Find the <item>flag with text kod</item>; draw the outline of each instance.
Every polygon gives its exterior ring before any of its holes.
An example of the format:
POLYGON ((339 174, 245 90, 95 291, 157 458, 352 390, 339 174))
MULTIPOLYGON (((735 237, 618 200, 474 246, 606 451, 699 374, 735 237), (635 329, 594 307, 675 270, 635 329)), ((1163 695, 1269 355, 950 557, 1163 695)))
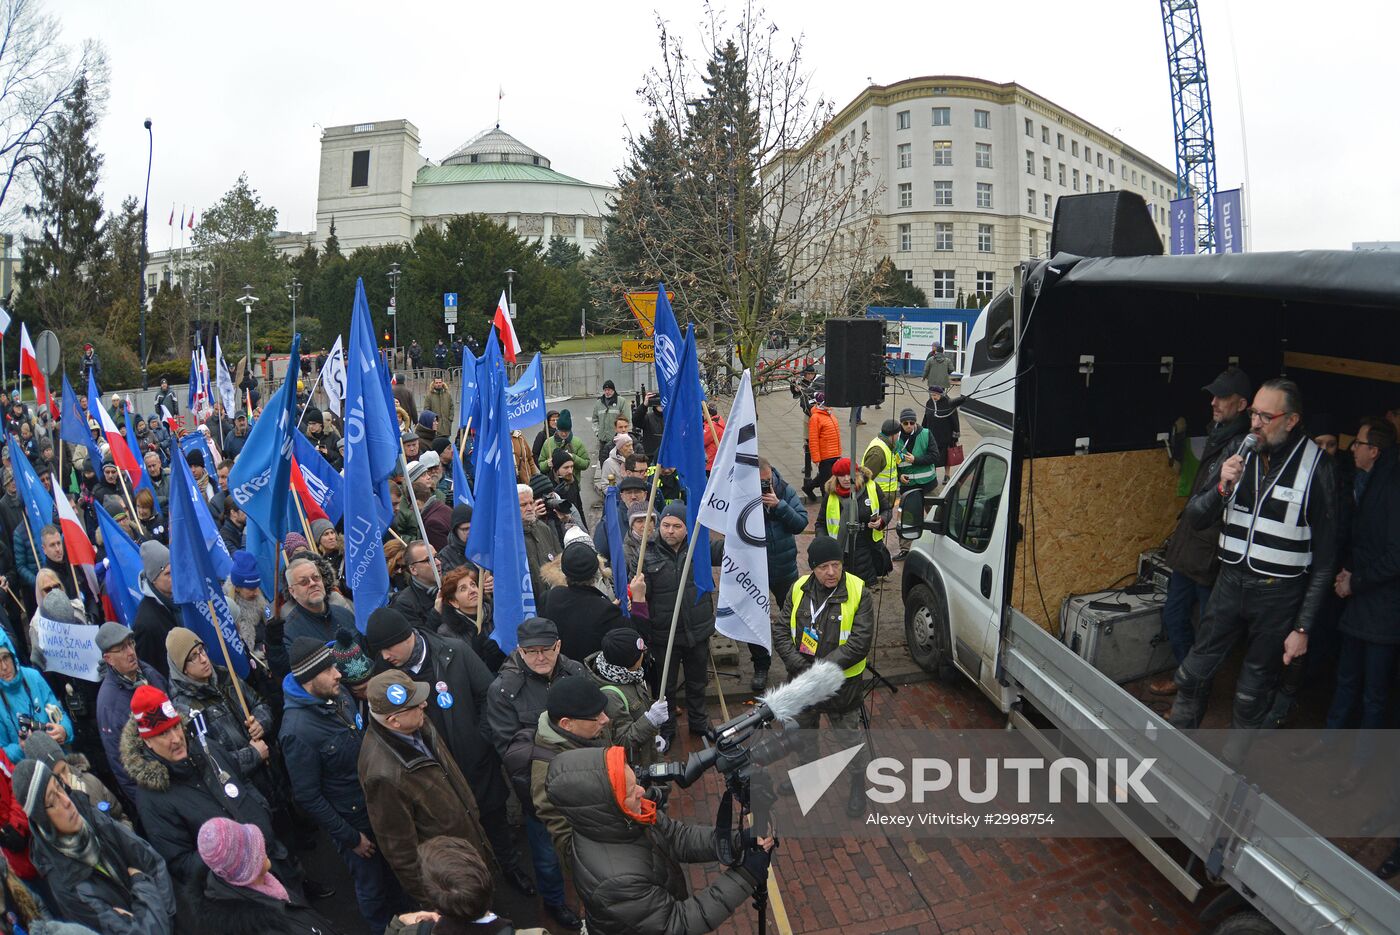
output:
POLYGON ((1170 201, 1170 254, 1175 255, 1190 255, 1196 253, 1195 200, 1190 197, 1170 201))
POLYGON ((710 479, 701 501, 699 523, 724 535, 715 625, 719 633, 734 639, 771 649, 769 577, 765 515, 759 472, 756 412, 750 384, 750 373, 745 370, 713 463, 710 479))
POLYGON ((221 344, 218 336, 215 336, 215 345, 216 367, 217 368, 216 383, 219 399, 223 407, 225 416, 231 419, 237 411, 237 394, 230 372, 221 349, 221 344))
POLYGON ((1215 253, 1244 253, 1243 219, 1242 214, 1242 188, 1215 192, 1214 210, 1215 226, 1215 253))
POLYGON ((60 423, 60 439, 70 444, 83 446, 88 453, 89 459, 95 470, 99 471, 103 459, 100 449, 94 440, 75 393, 65 374, 63 380, 62 409, 60 423))
POLYGON ((35 471, 12 434, 6 434, 6 445, 9 451, 13 477, 16 485, 16 493, 23 506, 30 536, 37 545, 43 528, 53 522, 55 505, 52 496, 35 471))

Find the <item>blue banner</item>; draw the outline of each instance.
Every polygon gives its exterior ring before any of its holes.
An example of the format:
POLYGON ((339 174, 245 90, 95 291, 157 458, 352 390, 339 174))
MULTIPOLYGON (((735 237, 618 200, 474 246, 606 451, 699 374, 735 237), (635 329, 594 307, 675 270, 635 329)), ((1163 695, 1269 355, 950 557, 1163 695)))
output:
POLYGON ((477 404, 478 390, 478 360, 464 343, 461 364, 461 385, 456 418, 458 424, 453 428, 462 428, 469 424, 477 404))
MULTIPOLYGON (((700 537, 702 543, 708 542, 708 532, 698 525, 698 515, 707 481, 705 469, 705 425, 701 408, 703 404, 694 331, 692 326, 688 331, 679 355, 679 368, 673 388, 673 404, 665 409, 664 431, 657 455, 658 464, 676 468, 686 496, 687 526, 690 535, 700 537)), ((698 596, 714 589, 712 566, 707 553, 693 561, 692 568, 698 596)))
MULTIPOLYGON (((291 489, 291 465, 296 421, 298 417, 294 375, 299 372, 299 336, 294 336, 289 353, 287 377, 273 396, 250 432, 228 478, 228 491, 248 517, 248 523, 259 525, 268 538, 280 542, 287 532, 287 519, 291 489)), ((212 470, 212 463, 205 466, 212 470)))
POLYGON ((663 282, 659 284, 654 316, 654 365, 657 381, 657 388, 667 417, 672 406, 675 383, 678 377, 681 364, 680 357, 683 342, 681 333, 675 317, 663 282))
POLYGON ((462 459, 458 451, 453 451, 451 458, 452 464, 453 505, 464 504, 470 506, 474 506, 473 494, 462 465, 462 459))
POLYGON ((101 473, 102 456, 99 447, 92 437, 90 429, 78 403, 76 395, 65 374, 63 378, 63 392, 60 428, 60 438, 67 443, 85 447, 95 471, 101 473))
POLYGON ((125 422, 125 432, 128 445, 136 459, 139 467, 139 478, 133 478, 132 501, 132 508, 135 509, 135 492, 143 489, 148 490, 153 498, 153 509, 155 513, 160 513, 160 505, 157 491, 149 477, 144 465, 144 454, 139 444, 133 423, 130 408, 124 412, 125 422))
POLYGON ((1214 206, 1215 228, 1215 253, 1244 253, 1242 205, 1242 189, 1236 189, 1216 192, 1214 206))
POLYGON ((621 523, 619 519, 621 508, 617 486, 610 485, 606 489, 603 510, 603 521, 611 559, 613 586, 623 616, 630 616, 630 606, 628 590, 629 580, 621 523))
POLYGON ((1196 252, 1197 245, 1195 219, 1195 202, 1193 198, 1187 197, 1170 201, 1170 254, 1175 255, 1190 255, 1196 252))
MULTIPOLYGON (((304 435, 294 431, 294 454, 309 492, 332 524, 339 524, 344 512, 343 497, 343 477, 325 459, 304 435)), ((288 529, 299 528, 300 521, 295 515, 295 508, 289 495, 288 502, 292 510, 288 520, 288 529)))
POLYGON ((506 390, 506 409, 510 430, 521 430, 545 421, 545 398, 543 384, 541 355, 537 352, 519 380, 506 390))
POLYGON ((41 532, 45 526, 54 523, 55 504, 46 484, 37 475, 30 462, 21 450, 13 435, 7 435, 6 442, 9 452, 12 471, 16 486, 16 492, 23 506, 31 537, 35 543, 39 543, 41 532))
POLYGON ((99 503, 94 503, 106 564, 105 589, 113 604, 121 623, 129 627, 133 626, 137 608, 143 598, 140 588, 140 575, 142 566, 138 547, 126 532, 99 503))

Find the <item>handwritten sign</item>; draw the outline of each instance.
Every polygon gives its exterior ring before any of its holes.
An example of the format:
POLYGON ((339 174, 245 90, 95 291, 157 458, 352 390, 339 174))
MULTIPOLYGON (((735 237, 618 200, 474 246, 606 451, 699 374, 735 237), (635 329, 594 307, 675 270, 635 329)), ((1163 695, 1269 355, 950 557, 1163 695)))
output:
POLYGON ((101 652, 95 644, 96 627, 58 622, 40 615, 34 624, 40 652, 45 660, 46 671, 57 673, 94 682, 100 681, 101 652))

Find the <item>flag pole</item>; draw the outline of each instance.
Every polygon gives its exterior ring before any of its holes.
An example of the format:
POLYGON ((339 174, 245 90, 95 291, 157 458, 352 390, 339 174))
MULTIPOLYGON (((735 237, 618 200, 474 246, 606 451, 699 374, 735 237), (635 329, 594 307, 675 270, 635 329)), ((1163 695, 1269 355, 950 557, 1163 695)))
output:
POLYGON ((481 636, 484 616, 483 612, 484 608, 486 576, 490 574, 488 570, 478 565, 480 570, 478 576, 478 605, 476 617, 477 636, 481 636))
POLYGON ((136 525, 139 533, 143 538, 145 535, 144 528, 139 519, 134 503, 134 499, 131 493, 129 485, 129 481, 124 470, 118 468, 117 472, 122 485, 122 490, 128 506, 131 511, 131 518, 136 525))
POLYGON ((211 599, 207 598, 205 602, 210 615, 210 620, 217 637, 220 649, 240 706, 245 716, 245 721, 252 716, 243 693, 240 679, 232 663, 231 656, 227 646, 219 619, 211 599))
POLYGON ((679 580, 678 589, 672 615, 660 683, 660 694, 663 699, 667 695, 669 669, 679 616, 680 612, 685 600, 686 583, 690 576, 694 553, 698 536, 691 534, 689 543, 679 580))
MULTIPOLYGON (((400 458, 404 476, 406 489, 405 494, 410 497, 414 515, 420 536, 425 545, 431 547, 427 537, 424 523, 412 483, 409 479, 406 458, 401 443, 400 450, 400 458)), ((439 589, 441 588, 441 578, 436 561, 432 561, 431 565, 433 569, 436 584, 439 589)))
POLYGON ((294 488, 292 492, 292 498, 295 504, 297 512, 309 545, 315 555, 319 557, 321 553, 318 546, 313 537, 310 525, 298 492, 294 488))
POLYGON ((655 499, 659 484, 660 472, 659 464, 653 474, 653 478, 648 500, 637 565, 634 576, 641 573, 645 555, 650 536, 651 524, 655 499))
POLYGON ((469 438, 472 419, 473 415, 468 415, 467 420, 463 428, 463 433, 459 448, 459 458, 464 457, 467 444, 469 438))
MULTIPOLYGON (((307 409, 310 405, 314 396, 316 390, 319 386, 326 368, 323 366, 318 370, 316 378, 310 391, 306 402, 302 407, 298 417, 295 427, 299 429, 307 409)), ((328 393, 326 398, 329 400, 328 393)))

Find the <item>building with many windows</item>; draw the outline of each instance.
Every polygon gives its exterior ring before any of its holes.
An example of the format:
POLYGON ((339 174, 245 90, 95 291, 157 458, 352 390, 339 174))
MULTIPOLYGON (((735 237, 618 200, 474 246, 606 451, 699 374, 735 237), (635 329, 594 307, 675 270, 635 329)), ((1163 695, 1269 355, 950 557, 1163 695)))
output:
POLYGON ((885 86, 869 86, 837 114, 823 139, 832 160, 849 159, 854 178, 857 158, 870 167, 862 175, 857 221, 877 217, 883 249, 905 280, 924 290, 932 307, 951 307, 961 296, 990 295, 1010 283, 1013 269, 1022 258, 1046 256, 1056 201, 1076 193, 1130 190, 1144 197, 1163 242, 1169 234, 1169 203, 1175 196, 1177 180, 1173 171, 1068 110, 1015 83, 997 83, 969 77, 916 77, 885 86))

